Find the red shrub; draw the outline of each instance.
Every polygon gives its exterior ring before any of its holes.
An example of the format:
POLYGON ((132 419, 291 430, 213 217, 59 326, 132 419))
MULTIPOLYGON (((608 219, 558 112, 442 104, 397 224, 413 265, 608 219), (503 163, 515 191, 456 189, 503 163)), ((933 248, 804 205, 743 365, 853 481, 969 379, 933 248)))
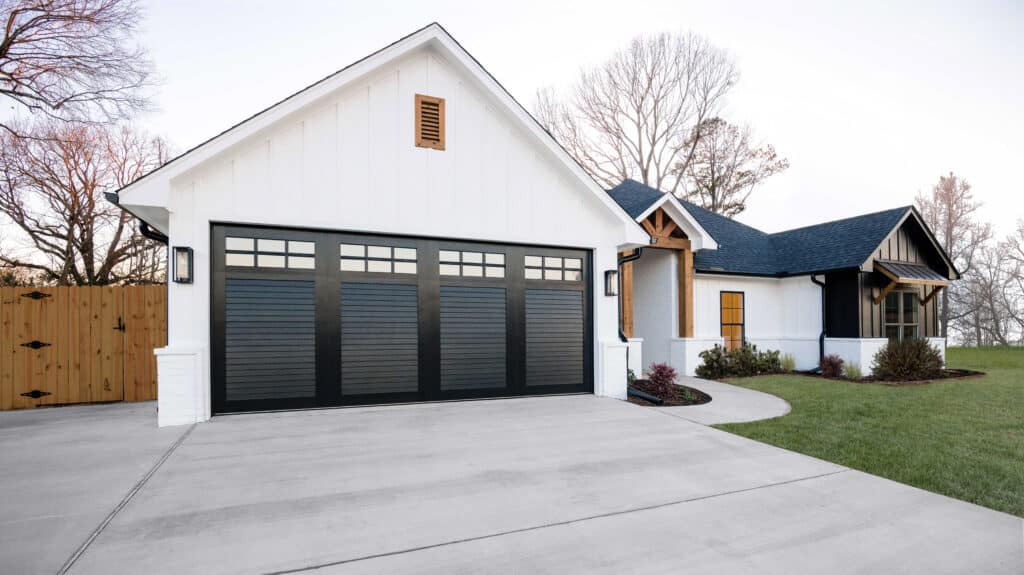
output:
POLYGON ((677 371, 666 363, 652 363, 649 369, 648 378, 652 385, 659 390, 660 397, 668 397, 672 389, 672 385, 677 378, 677 371))
POLYGON ((821 373, 825 377, 837 378, 842 375, 843 369, 844 361, 840 356, 833 354, 823 357, 820 364, 821 373))

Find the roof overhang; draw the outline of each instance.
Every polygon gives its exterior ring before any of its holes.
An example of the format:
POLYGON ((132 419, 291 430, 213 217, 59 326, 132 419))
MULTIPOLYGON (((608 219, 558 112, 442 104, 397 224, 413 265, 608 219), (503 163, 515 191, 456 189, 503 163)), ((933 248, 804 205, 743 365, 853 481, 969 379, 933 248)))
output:
POLYGON ((351 83, 367 76, 379 68, 424 47, 436 50, 441 57, 460 64, 486 93, 490 94, 506 112, 516 118, 527 132, 624 224, 624 246, 645 245, 647 238, 645 232, 601 187, 506 89, 439 24, 435 22, 338 71, 231 127, 118 190, 120 206, 164 233, 168 233, 170 188, 175 179, 242 142, 257 135, 351 83))
MULTIPOLYGON (((914 218, 924 232, 928 240, 949 270, 948 280, 958 280, 961 276, 951 259, 938 241, 934 234, 915 207, 911 206, 907 210, 906 214, 902 217, 873 251, 872 254, 876 254, 884 243, 894 231, 902 227, 905 222, 910 218, 914 218)), ((861 271, 872 271, 877 260, 874 260, 872 255, 860 266, 861 271)))
POLYGON ((948 286, 951 281, 927 266, 922 264, 885 260, 874 260, 874 269, 898 284, 937 286, 948 286))
POLYGON ((671 193, 665 193, 662 198, 656 201, 635 218, 636 222, 642 222, 659 208, 663 209, 689 238, 693 251, 704 250, 713 250, 718 248, 718 244, 714 239, 680 203, 671 193))

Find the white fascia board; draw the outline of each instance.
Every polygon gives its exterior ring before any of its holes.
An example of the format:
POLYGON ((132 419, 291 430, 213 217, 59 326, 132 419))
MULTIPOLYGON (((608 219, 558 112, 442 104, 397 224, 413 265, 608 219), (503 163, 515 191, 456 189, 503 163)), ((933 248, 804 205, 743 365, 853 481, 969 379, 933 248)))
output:
POLYGON ((557 158, 595 197, 624 223, 624 243, 645 245, 649 243, 645 232, 629 216, 582 168, 496 80, 438 24, 434 23, 357 62, 225 131, 219 135, 176 158, 169 164, 121 189, 124 205, 133 205, 135 195, 144 195, 140 190, 152 187, 167 190, 174 179, 241 142, 276 124, 328 95, 423 46, 432 47, 461 64, 489 94, 503 105, 540 144, 557 158))
POLYGON ((665 193, 663 197, 655 202, 636 218, 636 222, 641 222, 660 207, 664 207, 670 216, 683 230, 690 239, 693 251, 705 249, 715 250, 719 246, 715 240, 679 202, 671 193, 665 193))

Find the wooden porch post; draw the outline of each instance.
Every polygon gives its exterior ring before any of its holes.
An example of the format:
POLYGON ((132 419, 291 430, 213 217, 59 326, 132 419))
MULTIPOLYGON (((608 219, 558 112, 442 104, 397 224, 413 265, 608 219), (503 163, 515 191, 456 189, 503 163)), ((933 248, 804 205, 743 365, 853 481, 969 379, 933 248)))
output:
POLYGON ((679 337, 690 338, 694 336, 694 299, 693 288, 694 284, 693 255, 691 249, 679 249, 677 253, 678 284, 679 332, 679 337))
MULTIPOLYGON (((621 297, 621 311, 622 329, 627 338, 632 338, 634 333, 633 310, 633 262, 622 263, 620 274, 621 288, 620 299, 621 297)), ((619 255, 626 256, 626 252, 619 255)))

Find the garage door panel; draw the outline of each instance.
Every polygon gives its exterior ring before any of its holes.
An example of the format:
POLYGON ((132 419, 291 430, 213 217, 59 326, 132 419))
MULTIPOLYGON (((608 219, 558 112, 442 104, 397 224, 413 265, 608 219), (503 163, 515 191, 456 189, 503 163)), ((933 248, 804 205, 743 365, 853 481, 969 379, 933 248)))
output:
POLYGON ((313 280, 255 280, 244 278, 227 278, 225 285, 225 393, 227 401, 241 401, 282 398, 312 398, 315 394, 315 305, 313 280))
POLYGON ((584 385, 585 320, 583 291, 544 289, 526 289, 526 383, 528 387, 576 385, 584 385))
POLYGON ((416 285, 384 283, 343 282, 341 286, 341 386, 342 396, 417 392, 419 387, 418 368, 419 339, 418 312, 418 289, 416 285))
POLYGON ((440 390, 445 391, 464 391, 505 388, 507 384, 507 350, 506 289, 501 287, 459 286, 446 285, 440 287, 440 390))

